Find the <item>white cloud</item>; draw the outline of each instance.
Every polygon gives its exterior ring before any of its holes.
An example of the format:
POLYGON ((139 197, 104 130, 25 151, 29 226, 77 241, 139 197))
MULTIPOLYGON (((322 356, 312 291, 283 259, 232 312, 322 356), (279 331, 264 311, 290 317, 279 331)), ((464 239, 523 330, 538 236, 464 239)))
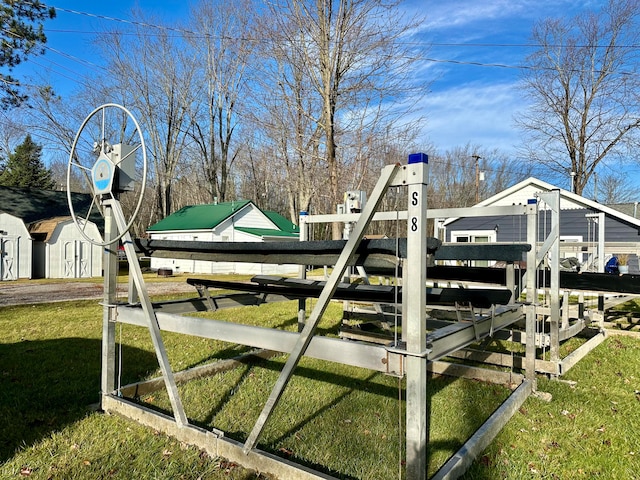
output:
POLYGON ((468 84, 428 94, 421 103, 419 111, 426 119, 423 130, 424 138, 433 142, 440 150, 446 150, 456 146, 472 143, 488 148, 498 148, 506 152, 514 152, 519 140, 519 132, 514 125, 514 116, 525 108, 524 100, 515 82, 489 85, 480 85, 468 84))
POLYGON ((469 26, 477 22, 497 21, 509 18, 530 19, 551 16, 563 15, 577 8, 585 8, 584 4, 576 5, 576 2, 569 0, 497 0, 489 1, 467 0, 432 1, 426 2, 418 0, 415 7, 421 5, 427 18, 425 28, 432 30, 447 29, 458 27, 469 26))

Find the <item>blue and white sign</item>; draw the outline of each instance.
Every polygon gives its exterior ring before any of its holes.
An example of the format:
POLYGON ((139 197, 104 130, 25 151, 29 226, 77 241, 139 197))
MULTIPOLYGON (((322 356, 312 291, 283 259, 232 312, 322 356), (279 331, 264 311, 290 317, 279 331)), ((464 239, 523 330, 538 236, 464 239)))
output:
POLYGON ((92 170, 92 178, 95 189, 95 193, 101 194, 110 192, 114 171, 114 165, 107 157, 101 156, 96 162, 92 170))

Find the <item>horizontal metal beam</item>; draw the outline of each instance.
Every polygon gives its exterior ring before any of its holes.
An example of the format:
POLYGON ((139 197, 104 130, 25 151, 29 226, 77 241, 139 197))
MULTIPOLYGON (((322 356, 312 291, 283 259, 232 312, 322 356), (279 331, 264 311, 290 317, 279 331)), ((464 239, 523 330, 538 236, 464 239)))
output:
POLYGON ((189 445, 196 445, 214 458, 222 457, 248 468, 274 477, 272 478, 303 480, 337 480, 337 478, 258 449, 254 449, 246 455, 243 451, 243 444, 224 436, 220 431, 213 432, 192 425, 178 426, 173 418, 135 403, 131 401, 111 395, 102 395, 102 407, 106 412, 118 414, 158 431, 171 436, 179 441, 189 445))
MULTIPOLYGON (((525 205, 511 205, 506 206, 471 207, 459 208, 429 209, 427 212, 427 218, 433 218, 476 217, 518 215, 525 215, 525 205)), ((356 222, 360 216, 359 212, 350 214, 332 214, 310 215, 305 217, 305 222, 310 224, 313 223, 356 222)), ((407 210, 402 211, 394 211, 378 212, 373 216, 373 221, 382 221, 407 220, 407 210)))
POLYGON ((521 307, 504 308, 492 318, 488 316, 478 320, 474 324, 470 322, 461 322, 455 323, 437 330, 427 335, 427 346, 431 350, 427 357, 430 360, 438 360, 450 353, 486 337, 490 336, 492 332, 503 329, 524 318, 521 307))
POLYGON ((505 385, 514 384, 520 384, 524 379, 524 375, 508 371, 503 371, 461 364, 462 363, 452 363, 445 361, 436 361, 428 363, 428 370, 433 373, 461 378, 471 379, 486 382, 505 385))
MULTIPOLYGON (((158 312, 157 317, 161 330, 191 335, 286 353, 290 352, 298 337, 298 333, 262 327, 194 317, 189 317, 168 313, 158 312)), ((390 350, 384 346, 352 342, 334 338, 316 336, 312 339, 306 354, 310 357, 368 369, 394 375, 402 374, 402 358, 404 354, 402 347, 390 350)), ((470 322, 460 322, 451 324, 427 335, 427 342, 430 352, 427 357, 430 360, 437 360, 452 352, 488 336, 493 332, 506 327, 521 319, 523 315, 519 307, 500 309, 493 319, 489 317, 481 318, 474 324, 470 322)), ((118 306, 118 322, 140 326, 145 326, 143 312, 138 307, 118 306)))
MULTIPOLYGON (((158 312, 157 317, 161 330, 213 339, 243 345, 285 353, 289 353, 297 340, 299 333, 268 328, 194 317, 189 317, 168 313, 158 312)), ((315 336, 311 342, 306 354, 310 357, 369 369, 382 372, 396 374, 394 370, 389 372, 386 348, 379 346, 355 343, 327 337, 315 336)), ((118 306, 118 322, 140 326, 145 326, 143 312, 138 307, 118 306)))

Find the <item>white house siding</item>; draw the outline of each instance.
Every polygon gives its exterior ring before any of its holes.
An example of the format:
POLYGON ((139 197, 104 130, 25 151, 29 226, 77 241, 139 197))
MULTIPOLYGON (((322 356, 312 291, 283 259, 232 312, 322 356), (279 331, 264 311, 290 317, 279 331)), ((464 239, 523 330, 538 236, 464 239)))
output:
POLYGON ((289 274, 296 274, 299 268, 295 265, 282 265, 253 263, 231 262, 220 262, 200 261, 151 257, 150 267, 153 271, 162 268, 167 268, 172 270, 174 274, 183 273, 218 274, 246 274, 250 275, 267 274, 280 275, 289 274))
POLYGON ((265 228, 270 229, 275 228, 273 224, 258 208, 245 208, 229 219, 226 220, 223 224, 231 220, 233 220, 234 227, 259 228, 265 228))
MULTIPOLYGON (((72 220, 68 220, 58 224, 46 244, 47 267, 46 278, 77 278, 98 277, 102 275, 102 247, 96 246, 87 241, 81 236, 72 220)), ((88 223, 85 230, 88 236, 101 240, 101 236, 95 223, 88 223)))
POLYGON ((0 212, 0 255, 0 281, 16 280, 20 278, 31 278, 32 268, 31 260, 32 256, 32 240, 26 227, 21 219, 7 213, 0 212))

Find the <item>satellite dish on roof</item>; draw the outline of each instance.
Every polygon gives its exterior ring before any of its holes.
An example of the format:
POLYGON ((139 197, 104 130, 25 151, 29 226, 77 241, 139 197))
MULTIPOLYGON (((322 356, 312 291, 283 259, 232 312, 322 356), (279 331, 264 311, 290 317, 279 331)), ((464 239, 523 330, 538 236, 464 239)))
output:
POLYGON ((109 103, 98 107, 90 113, 81 125, 72 145, 67 168, 66 184, 68 205, 74 222, 83 237, 94 245, 107 246, 121 239, 130 229, 141 207, 146 184, 147 170, 147 160, 145 143, 140 126, 129 110, 118 104, 109 103), (122 214, 122 222, 118 222, 118 232, 103 241, 90 237, 85 230, 86 223, 93 214, 98 213, 104 216, 104 205, 117 203, 120 212, 120 200, 126 198, 130 211, 129 216, 122 214), (92 200, 88 210, 74 203, 72 188, 91 195, 92 200))

